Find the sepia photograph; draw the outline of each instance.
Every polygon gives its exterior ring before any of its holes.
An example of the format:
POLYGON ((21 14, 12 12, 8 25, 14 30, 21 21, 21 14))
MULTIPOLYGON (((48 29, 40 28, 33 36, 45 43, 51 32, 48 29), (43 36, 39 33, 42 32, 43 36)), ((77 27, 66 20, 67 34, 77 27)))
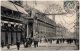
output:
POLYGON ((80 1, 78 0, 40 0, 42 1, 38 0, 4 0, 6 1, 1 0, 1 6, 0 4, 1 10, 1 20, 0 18, 1 33, 0 35, 1 45, 0 47, 1 51, 28 51, 32 50, 34 51, 34 50, 38 51, 39 50, 43 51, 44 50, 53 50, 51 51, 56 50, 79 50, 79 23, 80 5, 80 1))

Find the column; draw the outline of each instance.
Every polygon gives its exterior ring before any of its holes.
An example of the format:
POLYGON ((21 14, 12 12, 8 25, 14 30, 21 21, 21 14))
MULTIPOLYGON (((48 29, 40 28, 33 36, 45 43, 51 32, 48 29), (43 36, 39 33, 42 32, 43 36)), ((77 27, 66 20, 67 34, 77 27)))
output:
POLYGON ((29 35, 28 30, 29 32, 29 26, 27 21, 27 38, 29 35))
POLYGON ((11 24, 9 22, 8 24, 8 44, 11 44, 11 30, 10 27, 11 29, 11 24))

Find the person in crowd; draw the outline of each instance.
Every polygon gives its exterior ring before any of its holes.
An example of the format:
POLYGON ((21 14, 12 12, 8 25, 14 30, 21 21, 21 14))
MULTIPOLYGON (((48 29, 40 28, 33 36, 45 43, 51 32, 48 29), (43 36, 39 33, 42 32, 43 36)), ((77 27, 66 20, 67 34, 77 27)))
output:
POLYGON ((1 44, 2 49, 4 46, 4 41, 2 39, 1 44))
POLYGON ((21 38, 24 40, 22 40, 24 45, 25 41, 25 38, 21 38))
POLYGON ((38 47, 38 38, 34 38, 34 46, 35 48, 38 47))
POLYGON ((72 43, 72 39, 70 39, 70 45, 72 43))
POLYGON ((40 40, 40 44, 42 42, 41 38, 40 40))
POLYGON ((66 41, 69 45, 69 40, 68 39, 66 41))
POLYGON ((26 39, 23 39, 23 44, 25 48, 26 43, 26 39))
POLYGON ((9 50, 10 48, 10 44, 8 42, 7 47, 9 50))
POLYGON ((20 47, 20 42, 19 39, 16 43, 17 47, 18 51, 20 47))
POLYGON ((29 46, 31 47, 33 41, 32 38, 29 38, 29 46))
POLYGON ((52 39, 50 39, 50 43, 52 44, 52 39))
POLYGON ((65 40, 66 39, 63 39, 63 44, 65 40))
POLYGON ((35 48, 38 47, 38 41, 35 41, 34 39, 34 46, 35 48))
POLYGON ((26 38, 25 47, 26 49, 29 45, 29 38, 26 38))
POLYGON ((56 44, 59 44, 59 40, 58 38, 56 44))
POLYGON ((47 39, 45 37, 45 42, 47 42, 47 39))

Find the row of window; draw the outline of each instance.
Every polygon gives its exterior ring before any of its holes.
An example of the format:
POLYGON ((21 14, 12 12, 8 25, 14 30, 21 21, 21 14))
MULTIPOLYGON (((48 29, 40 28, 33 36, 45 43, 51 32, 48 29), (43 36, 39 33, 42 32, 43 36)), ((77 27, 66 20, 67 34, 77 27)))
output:
POLYGON ((3 7, 1 7, 1 15, 4 15, 8 17, 14 18, 18 18, 19 19, 21 15, 19 12, 13 11, 3 7))
POLYGON ((50 19, 45 15, 43 13, 39 13, 37 14, 36 15, 37 19, 39 19, 46 23, 51 24, 49 25, 54 25, 56 23, 50 19))
POLYGON ((43 36, 51 37, 55 35, 55 29, 52 28, 47 26, 47 23, 46 26, 42 25, 42 24, 41 22, 38 26, 40 36, 42 36, 43 33, 43 36))

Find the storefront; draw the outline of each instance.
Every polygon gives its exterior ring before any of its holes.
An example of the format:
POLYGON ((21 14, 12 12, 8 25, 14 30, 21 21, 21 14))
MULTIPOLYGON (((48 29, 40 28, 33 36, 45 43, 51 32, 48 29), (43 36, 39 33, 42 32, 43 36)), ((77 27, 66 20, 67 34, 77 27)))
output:
MULTIPOLYGON (((27 14, 27 12, 21 7, 17 5, 15 5, 15 4, 8 1, 6 1, 6 4, 3 0, 1 3, 1 25, 2 23, 1 30, 1 42, 3 40, 5 45, 9 44, 13 45, 14 43, 15 45, 17 40, 22 41, 23 38, 26 33, 23 33, 26 31, 28 31, 24 29, 26 29, 25 26, 24 20, 25 18, 20 15, 22 14, 26 16, 27 14), (10 5, 10 6, 9 7, 9 5, 10 5), (24 30, 25 30, 25 31, 24 32, 24 30)), ((27 23, 26 22, 26 24, 27 24, 27 23)), ((22 43, 22 42, 21 41, 21 43, 22 43)))

